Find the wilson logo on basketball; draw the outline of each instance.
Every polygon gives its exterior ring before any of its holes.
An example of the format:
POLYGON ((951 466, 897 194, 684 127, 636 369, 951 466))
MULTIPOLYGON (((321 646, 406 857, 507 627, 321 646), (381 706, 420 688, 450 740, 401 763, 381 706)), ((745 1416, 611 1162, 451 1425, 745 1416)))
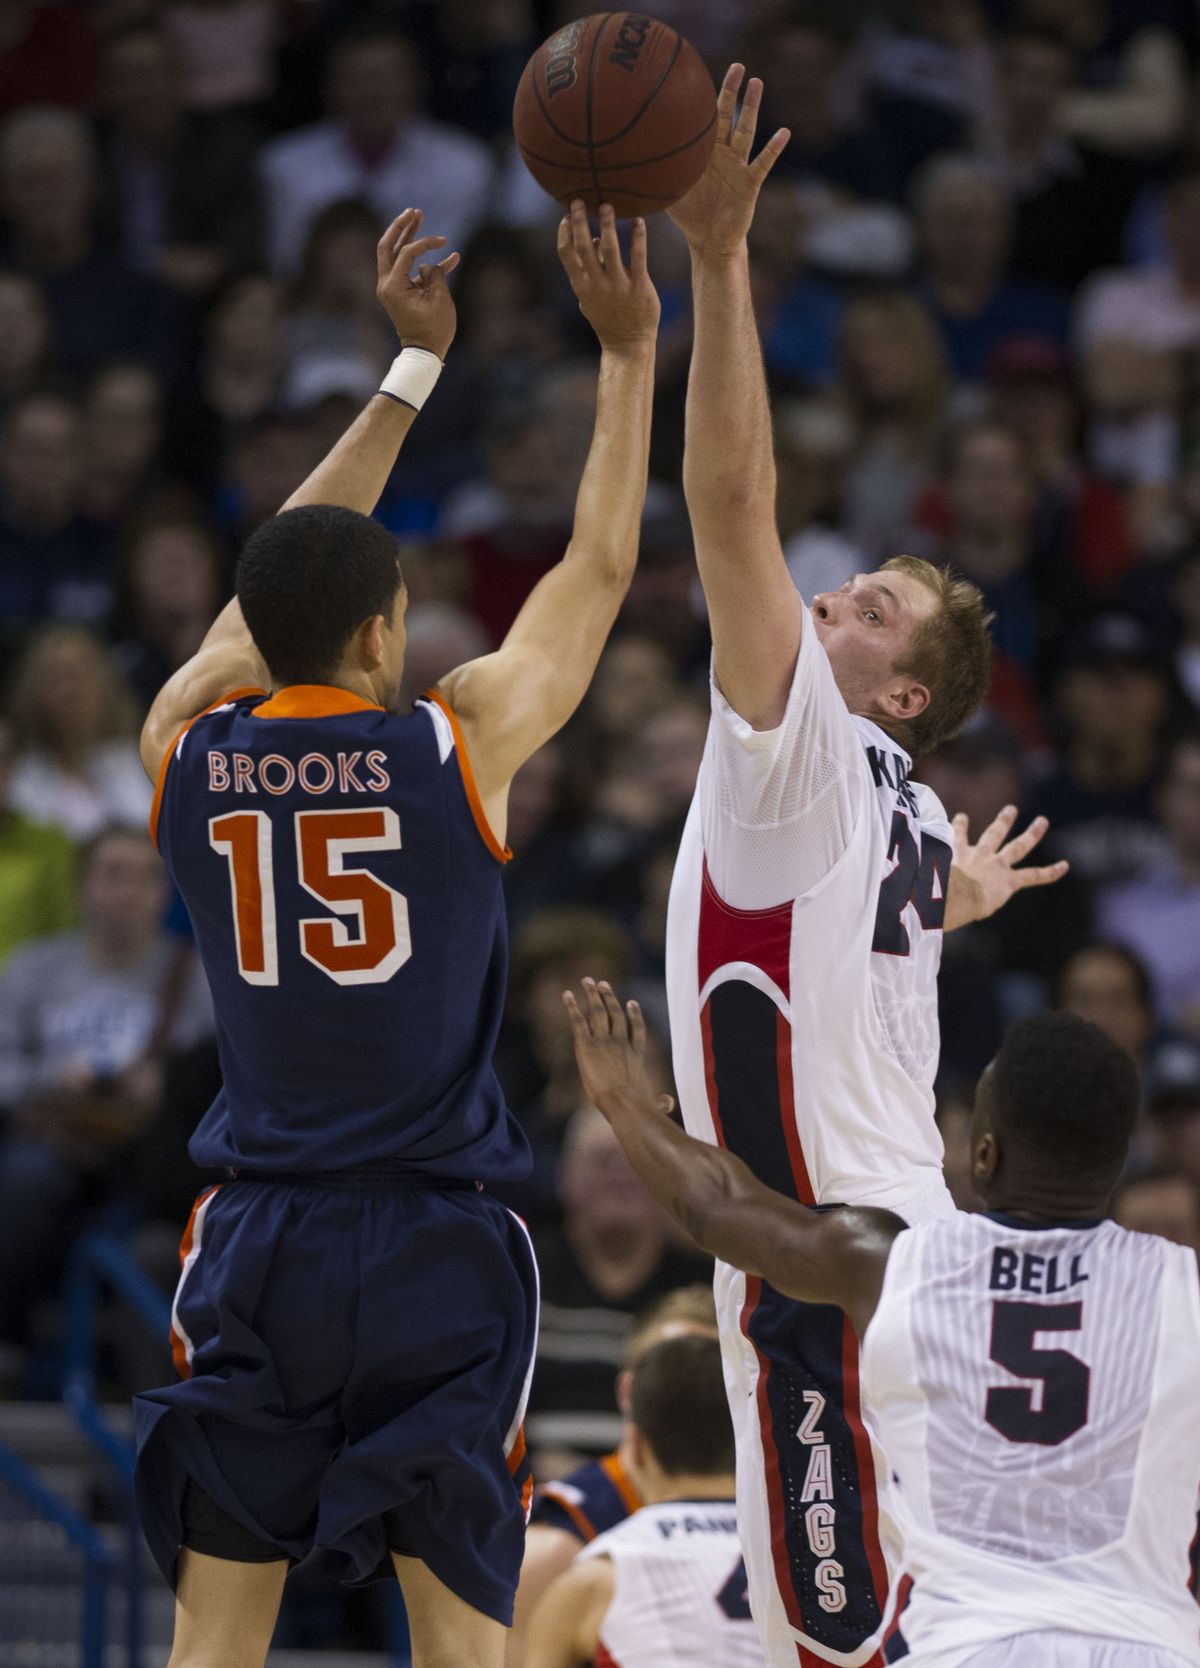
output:
POLYGON ((577 22, 566 27, 547 44, 546 80, 547 92, 550 98, 571 88, 577 80, 576 52, 582 32, 583 22, 577 22))
POLYGON ((636 68, 638 56, 653 22, 650 17, 637 14, 627 14, 621 25, 614 48, 609 59, 611 63, 629 72, 636 68))

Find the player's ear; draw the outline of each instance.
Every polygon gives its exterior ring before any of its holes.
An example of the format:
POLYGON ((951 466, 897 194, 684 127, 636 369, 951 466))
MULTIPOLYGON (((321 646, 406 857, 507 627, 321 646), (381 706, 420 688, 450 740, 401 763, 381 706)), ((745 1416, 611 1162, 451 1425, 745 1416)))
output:
POLYGON ((382 615, 376 615, 365 621, 356 634, 363 670, 374 671, 383 664, 385 656, 385 639, 387 623, 382 615))
POLYGON ((617 1406, 623 1417, 628 1417, 631 1400, 632 1372, 627 1368, 621 1371, 617 1376, 615 1390, 617 1406))
POLYGON ((888 715, 898 721, 912 721, 928 708, 931 698, 928 687, 916 680, 907 677, 898 680, 884 695, 883 704, 888 715))
POLYGON ((984 1197, 988 1185, 996 1175, 1000 1162, 1000 1152, 993 1133, 989 1130, 981 1135, 973 1150, 971 1168, 972 1182, 976 1192, 984 1197))

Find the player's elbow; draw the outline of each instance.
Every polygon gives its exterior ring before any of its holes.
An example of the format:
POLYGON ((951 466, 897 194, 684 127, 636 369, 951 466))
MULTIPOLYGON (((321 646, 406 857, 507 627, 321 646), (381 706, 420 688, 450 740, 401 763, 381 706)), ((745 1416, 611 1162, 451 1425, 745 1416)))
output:
POLYGON ((586 567, 592 584, 597 592, 621 600, 629 588, 636 566, 638 551, 638 541, 636 537, 628 539, 572 540, 567 552, 567 560, 586 567))

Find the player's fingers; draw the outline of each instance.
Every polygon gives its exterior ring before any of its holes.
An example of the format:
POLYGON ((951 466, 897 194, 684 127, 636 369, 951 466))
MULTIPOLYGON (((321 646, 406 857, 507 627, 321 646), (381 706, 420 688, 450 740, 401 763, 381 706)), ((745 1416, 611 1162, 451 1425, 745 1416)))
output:
POLYGON ((444 276, 448 276, 456 269, 460 262, 461 256, 459 252, 454 251, 437 264, 432 270, 440 271, 444 276))
POLYGON ((1002 856, 1012 866, 1020 862, 1031 853, 1047 832, 1049 825, 1045 817, 1039 816, 1032 821, 1027 829, 1010 841, 1003 848, 1002 856))
POLYGON ((954 844, 954 856, 956 861, 965 856, 969 846, 969 818, 966 812, 958 812, 952 820, 952 832, 954 844))
POLYGON ((756 189, 761 186, 775 165, 790 140, 791 134, 789 129, 782 128, 777 130, 765 144, 749 170, 756 189))
POLYGON ((405 243, 399 250, 396 256, 393 269, 400 273, 412 276, 415 264, 426 254, 444 247, 448 240, 443 236, 428 236, 405 243))
POLYGON ((625 1016, 620 1003, 608 981, 601 981, 599 988, 601 998, 606 1013, 610 1035, 624 1039, 627 1035, 625 1016))
POLYGON ((1018 813, 1016 806, 1009 804, 1002 809, 979 837, 977 844, 980 849, 992 853, 998 851, 1010 832, 1018 813))
POLYGON ((646 1027, 643 1014, 637 1001, 632 999, 626 1003, 626 1010, 630 1040, 635 1050, 640 1052, 644 1046, 646 1038, 646 1027))
POLYGON ((600 235, 598 242, 599 259, 607 272, 618 273, 622 270, 621 253, 617 231, 617 222, 615 212, 611 204, 603 203, 599 209, 600 235))
POLYGON ((600 269, 591 234, 586 207, 582 199, 575 199, 570 206, 570 220, 572 240, 582 273, 595 273, 600 269))
POLYGON ((1018 870, 1013 874, 1018 890, 1049 885, 1061 880, 1069 871, 1069 861, 1061 860, 1053 865, 1018 870))
POLYGON ((577 1040, 587 1039, 588 1031, 587 1022, 572 991, 568 990, 563 993, 563 1002, 568 1014, 569 1021, 577 1040))
POLYGON ((557 249, 560 261, 569 276, 578 269, 578 260, 575 251, 570 218, 565 214, 560 220, 557 231, 557 249))
POLYGON ((384 277, 390 272, 396 247, 409 230, 417 211, 407 207, 387 228, 377 244, 377 260, 379 276, 384 277))
POLYGON ((731 145, 736 154, 747 160, 755 137, 764 84, 760 78, 752 77, 747 85, 731 139, 731 145))
POLYGON ((595 1038, 604 1038, 608 1032, 608 1018, 594 979, 584 978, 583 982, 584 1003, 591 1033, 595 1038))
POLYGON ((635 283, 648 277, 648 269, 647 246, 648 242, 646 221, 639 217, 632 222, 630 241, 629 272, 631 278, 635 283))
POLYGON ((728 142, 733 126, 738 96, 745 73, 744 65, 735 62, 727 69, 717 100, 717 124, 716 143, 720 144, 728 142))

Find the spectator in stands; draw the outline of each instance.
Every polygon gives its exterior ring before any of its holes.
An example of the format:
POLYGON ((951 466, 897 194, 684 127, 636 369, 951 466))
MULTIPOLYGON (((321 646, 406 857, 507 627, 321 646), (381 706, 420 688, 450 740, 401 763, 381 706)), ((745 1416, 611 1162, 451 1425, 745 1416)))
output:
POLYGON ((1167 235, 1169 264, 1144 270, 1120 270, 1096 276, 1080 297, 1076 327, 1078 343, 1093 365, 1111 351, 1111 344, 1135 345, 1146 353, 1174 353, 1200 344, 1200 158, 1188 157, 1173 174, 1167 201, 1167 235))
POLYGON ((1132 1056, 1142 1072, 1146 1103, 1152 1107, 1165 1082, 1177 1088, 1181 1069, 1189 1090, 1196 1070, 1197 1054, 1190 1040, 1160 1029, 1156 1017, 1153 985, 1146 966, 1134 952, 1123 945, 1097 941, 1076 953, 1063 968, 1055 991, 1053 1005, 1097 1025, 1132 1056))
POLYGON ((164 441, 164 402, 162 385, 150 366, 134 361, 116 361, 98 372, 88 387, 83 408, 83 443, 84 459, 82 498, 85 514, 99 525, 115 529, 134 510, 151 485, 164 441))
POLYGON ((129 523, 120 561, 111 633, 117 642, 117 658, 144 712, 167 679, 195 653, 220 607, 226 580, 224 553, 214 533, 195 517, 188 500, 164 498, 129 523))
POLYGON ((506 1094, 534 1149, 534 1172, 531 1182, 530 1207, 535 1216, 556 1215, 558 1161, 567 1122, 583 1100, 569 1026, 563 1021, 562 992, 593 960, 605 970, 601 977, 628 976, 632 960, 628 937, 609 916, 577 904, 546 909, 528 919, 514 939, 508 1022, 497 1065, 506 1094))
MULTIPOLYGON (((192 398, 175 408, 169 434, 169 457, 174 472, 190 485, 207 493, 217 489, 230 460, 230 452, 252 436, 261 420, 268 422, 277 409, 286 363, 281 285, 265 274, 247 273, 229 277, 212 296, 203 320, 198 386, 192 398)), ((287 488, 289 494, 302 474, 287 488)), ((277 497, 274 508, 285 500, 277 497)))
POLYGON ((1053 684, 1054 717, 1062 739, 1058 766, 1032 790, 1025 809, 1050 819, 1053 857, 1067 857, 1077 878, 1096 885, 1115 885, 1143 873, 1161 860, 1167 846, 1156 816, 1155 790, 1161 768, 1164 734, 1174 714, 1170 674, 1150 632, 1131 615, 1102 615, 1070 637, 1058 657, 1053 684))
POLYGON ((879 30, 872 41, 868 36, 869 74, 872 85, 886 92, 941 106, 973 126, 990 121, 995 101, 995 67, 984 6, 977 0, 917 0, 901 9, 893 25, 879 30))
POLYGON ((101 113, 107 125, 103 164, 106 200, 114 208, 120 247, 131 270, 154 274, 186 294, 207 294, 231 267, 249 267, 260 262, 262 214, 254 163, 258 136, 253 126, 237 117, 205 118, 187 114, 185 62, 168 27, 147 16, 111 31, 104 40, 101 64, 101 113))
POLYGON ((410 200, 424 207, 426 230, 446 236, 452 249, 461 249, 485 211, 491 168, 489 153, 480 141, 425 119, 419 66, 406 36, 373 24, 343 37, 331 54, 326 90, 327 120, 271 141, 262 154, 262 178, 266 194, 273 268, 283 276, 296 273, 310 224, 322 208, 340 199, 357 196, 369 202, 385 225, 410 200))
POLYGON ((0 118, 23 105, 44 104, 89 109, 93 100, 97 74, 97 54, 92 7, 77 0, 62 0, 51 7, 42 0, 8 0, 0 10, 0 118))
POLYGON ((172 0, 163 17, 179 48, 185 65, 187 108, 201 112, 255 112, 266 104, 276 85, 278 53, 285 25, 285 13, 271 0, 172 0))
POLYGON ((10 407, 0 432, 0 565, 0 614, 10 628, 51 618, 102 619, 111 602, 110 543, 102 531, 84 518, 81 506, 85 457, 81 413, 75 401, 63 393, 34 390, 18 398, 10 407))
POLYGON ((410 605, 405 619, 406 633, 404 673, 399 705, 404 711, 454 668, 487 653, 490 646, 479 622, 464 609, 444 601, 410 605))
MULTIPOLYGON (((377 265, 376 248, 382 228, 374 209, 358 199, 345 199, 330 204, 314 218, 306 238, 298 276, 288 296, 284 326, 287 357, 292 361, 310 355, 355 355, 386 368, 394 353, 394 335, 376 300, 377 265)), ((460 313, 459 340, 461 336, 461 298, 456 296, 460 313)))
POLYGON ((1061 32, 1082 56, 1080 84, 1068 100, 1060 119, 1064 134, 1112 153, 1141 159, 1167 154, 1180 138, 1188 112, 1188 55, 1198 45, 1195 9, 1179 0, 1023 0, 1023 16, 1033 24, 1061 32))
POLYGON ((75 876, 75 852, 69 840, 57 829, 34 822, 10 804, 10 789, 18 751, 12 725, 0 718, 0 967, 22 943, 66 931, 76 919, 75 876))
POLYGON ((0 414, 16 399, 32 391, 48 371, 51 352, 51 332, 49 315, 42 292, 34 282, 14 271, 0 271, 0 414))
POLYGON ((987 161, 970 155, 951 154, 931 160, 913 182, 912 203, 921 255, 920 292, 941 331, 955 378, 968 383, 982 382, 989 352, 1007 336, 1037 334, 1065 343, 1068 325, 1066 298, 1048 288, 1008 276, 1014 229, 1013 200, 987 161))
POLYGON ((0 1104, 9 1114, 0 1156, 0 1341, 11 1346, 25 1343, 32 1304, 51 1291, 65 1251, 88 1211, 120 1189, 120 1154, 154 1116, 161 1093, 163 1061, 171 1050, 192 1045, 211 1028, 211 1002, 194 952, 165 936, 160 925, 166 900, 166 875, 146 833, 106 828, 89 844, 80 858, 80 930, 37 941, 14 954, 0 977, 0 1104))
POLYGON ((681 690, 627 734, 595 796, 595 809, 619 824, 649 837, 683 819, 690 805, 707 736, 709 715, 701 696, 681 690))
POLYGON ((247 423, 230 439, 225 471, 220 483, 217 501, 219 518, 228 538, 231 555, 236 555, 253 529, 275 514, 306 477, 322 454, 315 445, 311 432, 298 417, 268 409, 247 423))
POLYGON ((1098 925, 1106 938, 1129 945, 1147 965, 1153 980, 1162 1021, 1200 1033, 1200 732, 1192 731, 1173 743, 1157 801, 1170 850, 1140 877, 1102 891, 1098 907, 1098 925))
POLYGON ((1076 52, 1068 37, 1052 29, 1024 25, 1012 29, 1000 43, 996 143, 987 153, 1014 198, 1015 228, 1011 270, 1013 277, 1071 292, 1096 269, 1117 264, 1122 256, 1121 238, 1138 176, 1131 170, 1074 142, 1063 130, 1076 69, 1076 52))
POLYGON ((854 450, 855 433, 848 414, 839 402, 824 394, 773 403, 777 481, 777 512, 780 534, 792 580, 807 602, 824 591, 840 589, 847 580, 871 567, 870 556, 842 530, 846 477, 854 450))
POLYGON ((1120 1226, 1137 1232, 1158 1235, 1176 1244, 1188 1246, 1200 1257, 1200 1180, 1184 1172, 1162 1167, 1135 1174, 1119 1187, 1113 1199, 1112 1217, 1120 1226))
POLYGON ((526 1428, 540 1474, 552 1476, 618 1445, 622 1434, 621 1414, 613 1407, 613 1380, 622 1366, 634 1315, 649 1303, 673 1289, 705 1279, 712 1270, 706 1259, 678 1248, 661 1211, 639 1183, 602 1115, 586 1106, 571 1119, 564 1144, 559 1188, 563 1207, 562 1228, 544 1228, 534 1235, 541 1280, 542 1301, 536 1366, 526 1428))
POLYGON ((1182 1172, 1200 1186, 1200 1045, 1187 1039, 1167 1043, 1159 1049, 1146 1078, 1146 1094, 1148 1109, 1148 1131, 1153 1159, 1160 1166, 1182 1172))
POLYGON ((1071 357, 1061 344, 1046 338, 1016 336, 998 345, 989 356, 986 372, 995 415, 1024 437, 1039 489, 1034 523, 1037 548, 1066 556, 1097 597, 1109 595, 1133 559, 1132 541, 1123 499, 1110 483, 1087 467, 1078 449, 1083 417, 1071 357))
POLYGON ((927 311, 916 298, 899 290, 864 295, 849 305, 843 324, 841 347, 842 388, 854 423, 855 451, 845 477, 842 523, 848 536, 880 556, 893 553, 897 537, 911 526, 918 498, 934 472, 947 421, 950 383, 942 340, 927 311))
POLYGON ((136 740, 137 709, 111 654, 99 638, 80 626, 50 625, 30 642, 16 673, 6 712, 16 734, 19 752, 11 787, 11 805, 34 819, 61 828, 73 841, 87 840, 109 823, 143 829, 150 810, 151 790, 141 766, 136 740))
POLYGON ((85 374, 113 356, 131 355, 149 358, 168 379, 177 371, 184 346, 181 315, 168 290, 151 277, 133 272, 96 240, 98 160, 91 133, 83 118, 68 110, 47 106, 17 110, 0 129, 0 210, 9 230, 0 243, 0 267, 17 270, 40 283, 52 317, 56 360, 67 372, 85 374))

